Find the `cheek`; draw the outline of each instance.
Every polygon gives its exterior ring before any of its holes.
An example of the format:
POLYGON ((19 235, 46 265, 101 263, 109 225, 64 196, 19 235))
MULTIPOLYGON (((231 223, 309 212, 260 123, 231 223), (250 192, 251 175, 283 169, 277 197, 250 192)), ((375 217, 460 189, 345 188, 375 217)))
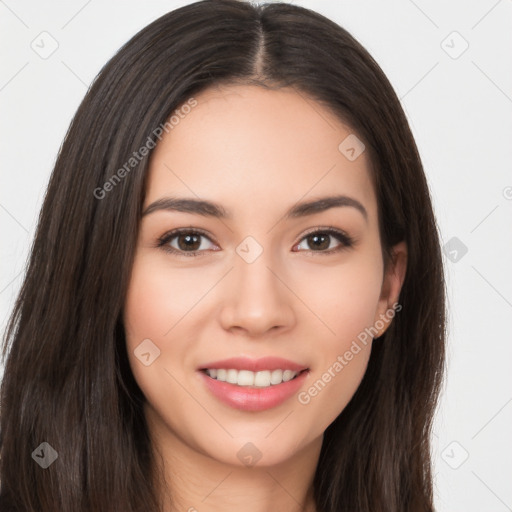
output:
POLYGON ((328 427, 346 406, 356 391, 365 373, 370 355, 372 340, 371 334, 381 292, 382 276, 381 261, 373 255, 363 256, 358 261, 352 260, 350 265, 341 266, 335 270, 320 268, 308 274, 307 290, 303 287, 303 293, 308 295, 308 304, 313 312, 321 319, 324 325, 319 328, 315 344, 315 364, 303 391, 298 397, 299 402, 309 416, 317 419, 323 429, 328 427))
POLYGON ((356 287, 357 293, 351 293, 347 287, 346 294, 342 293, 336 303, 325 308, 324 312, 325 318, 330 318, 330 328, 335 332, 317 338, 315 364, 302 391, 297 397, 299 404, 305 408, 304 412, 314 423, 314 429, 325 430, 345 408, 357 390, 365 374, 372 347, 372 338, 367 329, 372 326, 378 295, 356 287))
POLYGON ((141 389, 149 400, 152 395, 161 391, 163 382, 172 387, 174 381, 165 370, 170 371, 174 368, 183 368, 186 364, 188 341, 194 334, 187 320, 187 315, 192 312, 194 306, 205 292, 204 278, 200 278, 199 273, 183 272, 172 272, 159 262, 139 254, 135 259, 133 267, 124 309, 124 320, 128 357, 133 374, 141 389), (145 360, 140 355, 149 352, 145 360))
POLYGON ((171 271, 157 259, 139 256, 134 263, 125 306, 124 318, 128 336, 134 341, 138 339, 151 338, 162 342, 173 337, 174 329, 181 327, 180 323, 193 309, 207 290, 208 279, 205 279, 204 273, 187 271, 171 271))
POLYGON ((328 362, 311 374, 305 388, 297 396, 298 401, 303 410, 302 413, 313 422, 312 431, 323 432, 342 412, 355 394, 365 374, 371 350, 371 340, 365 343, 356 342, 347 344, 336 353, 332 353, 328 362))
POLYGON ((294 288, 313 314, 310 323, 315 321, 318 327, 318 336, 323 346, 324 352, 332 357, 333 351, 345 350, 346 345, 363 330, 373 324, 378 307, 382 284, 383 272, 382 263, 376 252, 366 251, 347 259, 346 263, 335 266, 321 265, 309 265, 303 269, 295 269, 294 274, 296 281, 294 288))

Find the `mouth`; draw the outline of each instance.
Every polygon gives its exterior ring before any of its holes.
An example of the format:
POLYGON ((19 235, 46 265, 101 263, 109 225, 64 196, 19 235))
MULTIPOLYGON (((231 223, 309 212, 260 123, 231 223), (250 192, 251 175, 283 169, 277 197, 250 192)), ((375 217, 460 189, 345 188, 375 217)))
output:
POLYGON ((310 372, 310 368, 303 365, 279 358, 268 357, 256 360, 245 358, 235 358, 209 363, 199 368, 198 371, 209 392, 217 399, 233 408, 245 411, 262 411, 279 406, 295 395, 304 384, 310 372))
POLYGON ((239 370, 231 368, 212 368, 210 369, 204 369, 200 370, 212 379, 222 382, 226 382, 241 387, 254 388, 252 389, 266 388, 279 385, 285 382, 293 380, 303 373, 309 371, 307 368, 300 371, 295 371, 287 369, 264 370, 256 372, 248 370, 239 370))

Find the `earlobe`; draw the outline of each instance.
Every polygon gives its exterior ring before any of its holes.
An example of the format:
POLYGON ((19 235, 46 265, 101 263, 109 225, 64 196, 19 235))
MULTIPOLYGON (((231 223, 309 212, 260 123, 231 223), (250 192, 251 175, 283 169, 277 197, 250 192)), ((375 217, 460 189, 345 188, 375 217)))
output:
POLYGON ((407 246, 404 240, 392 247, 392 259, 385 269, 378 309, 375 320, 376 325, 380 319, 380 326, 383 322, 384 325, 375 338, 382 336, 388 328, 395 314, 395 309, 399 302, 399 297, 405 277, 407 268, 407 246))

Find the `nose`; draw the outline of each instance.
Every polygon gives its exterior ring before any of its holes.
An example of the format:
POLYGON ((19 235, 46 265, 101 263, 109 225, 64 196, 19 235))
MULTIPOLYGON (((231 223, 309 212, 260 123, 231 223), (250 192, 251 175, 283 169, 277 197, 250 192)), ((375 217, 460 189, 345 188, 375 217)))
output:
POLYGON ((227 288, 220 316, 220 321, 224 329, 233 332, 240 331, 249 337, 261 337, 272 331, 284 331, 292 328, 296 320, 293 304, 294 295, 287 286, 285 277, 272 263, 264 251, 253 263, 248 263, 241 258, 236 257, 235 266, 226 284, 227 288))

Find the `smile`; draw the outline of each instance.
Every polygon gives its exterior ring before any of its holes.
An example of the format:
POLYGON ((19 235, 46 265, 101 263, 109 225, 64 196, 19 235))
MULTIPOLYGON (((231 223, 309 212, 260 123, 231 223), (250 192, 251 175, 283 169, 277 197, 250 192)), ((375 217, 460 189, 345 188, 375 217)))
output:
POLYGON ((289 370, 276 369, 271 371, 267 370, 255 372, 248 370, 224 369, 206 369, 205 372, 208 376, 219 381, 237 385, 243 387, 252 387, 263 388, 278 385, 296 378, 300 372, 289 370))
POLYGON ((280 358, 268 357, 255 360, 241 357, 208 363, 198 368, 199 375, 209 393, 224 404, 236 409, 244 411, 263 411, 277 407, 299 392, 309 375, 310 369, 303 365, 280 358))

